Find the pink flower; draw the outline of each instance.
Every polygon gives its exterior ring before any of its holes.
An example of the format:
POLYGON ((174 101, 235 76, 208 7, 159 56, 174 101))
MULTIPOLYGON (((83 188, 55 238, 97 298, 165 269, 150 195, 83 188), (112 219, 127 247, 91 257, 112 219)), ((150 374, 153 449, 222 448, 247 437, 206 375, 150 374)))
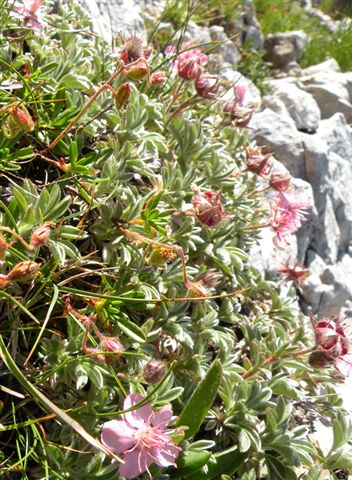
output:
POLYGON ((196 79, 195 83, 195 87, 199 95, 204 98, 211 99, 216 98, 220 85, 220 79, 217 75, 213 75, 208 73, 202 73, 199 69, 196 79))
POLYGON ((13 15, 22 19, 25 26, 29 24, 32 29, 37 32, 40 32, 41 28, 41 15, 39 10, 41 6, 41 0, 24 0, 22 5, 16 6, 13 10, 13 15))
MULTIPOLYGON (((180 48, 181 52, 172 63, 172 68, 176 69, 180 77, 186 80, 194 80, 196 77, 200 67, 206 64, 208 59, 207 55, 205 55, 201 49, 197 47, 189 48, 193 45, 193 41, 183 42, 180 48)), ((165 50, 165 54, 168 58, 176 53, 176 48, 172 46, 168 46, 165 50)))
POLYGON ((220 200, 221 192, 216 193, 211 191, 207 191, 203 193, 199 192, 198 189, 194 188, 195 194, 192 199, 192 204, 195 214, 201 223, 205 225, 210 228, 214 226, 223 220, 228 218, 228 215, 224 211, 223 207, 220 200))
POLYGON ((289 244, 287 237, 291 234, 296 232, 300 227, 306 213, 303 211, 309 207, 308 203, 304 200, 299 199, 297 195, 294 192, 290 193, 285 193, 279 192, 277 196, 272 203, 271 207, 272 211, 270 222, 270 224, 276 235, 272 242, 279 248, 282 249, 289 244))
POLYGON ((349 343, 346 334, 339 317, 332 317, 318 321, 313 324, 317 347, 327 359, 334 360, 336 367, 343 376, 352 378, 352 355, 349 351, 349 343))
MULTIPOLYGON (((172 411, 170 407, 166 406, 153 413, 150 403, 133 410, 122 415, 122 420, 112 420, 105 423, 102 428, 101 440, 104 445, 113 451, 118 454, 123 454, 125 463, 120 465, 119 470, 120 475, 128 479, 136 477, 146 471, 150 474, 148 469, 151 464, 155 463, 161 467, 167 467, 175 464, 175 460, 179 453, 180 449, 170 437, 165 429, 172 419, 172 411)), ((143 396, 136 394, 129 394, 124 401, 124 410, 128 410, 143 400, 143 396)))

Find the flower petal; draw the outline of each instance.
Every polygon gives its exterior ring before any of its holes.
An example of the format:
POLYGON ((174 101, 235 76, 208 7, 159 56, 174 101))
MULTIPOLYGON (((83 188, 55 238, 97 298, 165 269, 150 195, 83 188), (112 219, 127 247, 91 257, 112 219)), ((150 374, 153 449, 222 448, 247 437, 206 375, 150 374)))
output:
POLYGON ((159 410, 155 413, 151 423, 153 427, 159 427, 163 429, 169 424, 172 418, 173 413, 170 407, 166 405, 159 410))
POLYGON ((149 466, 153 461, 152 457, 150 457, 146 451, 142 451, 138 449, 136 449, 131 452, 127 453, 124 458, 125 463, 119 466, 119 471, 120 475, 128 479, 134 478, 146 471, 149 466))
POLYGON ((124 421, 115 420, 111 420, 103 424, 101 436, 101 440, 104 445, 113 451, 119 454, 131 448, 136 444, 136 440, 134 437, 135 430, 129 426, 129 424, 124 421))
MULTIPOLYGON (((130 426, 136 428, 140 428, 146 425, 149 425, 149 420, 152 413, 152 409, 150 404, 147 404, 137 409, 129 412, 128 412, 123 415, 124 420, 127 421, 130 426)), ((126 397, 124 404, 124 409, 126 410, 131 408, 135 405, 142 401, 144 397, 138 394, 131 394, 126 397)))
POLYGON ((352 378, 352 354, 346 354, 336 359, 336 367, 342 375, 346 376, 344 377, 352 378))
POLYGON ((166 467, 171 465, 175 465, 175 460, 179 453, 180 453, 180 449, 170 439, 170 443, 166 444, 158 449, 153 449, 153 454, 155 461, 158 465, 162 467, 166 467))

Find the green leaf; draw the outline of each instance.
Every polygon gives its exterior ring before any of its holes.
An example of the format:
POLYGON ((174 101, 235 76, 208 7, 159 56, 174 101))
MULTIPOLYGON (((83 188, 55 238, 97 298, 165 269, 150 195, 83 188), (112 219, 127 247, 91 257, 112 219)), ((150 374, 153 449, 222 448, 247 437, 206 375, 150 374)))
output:
POLYGON ((194 435, 199 429, 212 404, 220 384, 222 376, 222 367, 220 361, 216 360, 211 366, 204 378, 197 387, 190 398, 178 419, 177 426, 184 426, 188 427, 185 433, 185 438, 188 438, 194 435))
POLYGON ((79 90, 87 90, 91 89, 93 85, 92 83, 86 76, 74 74, 68 74, 63 77, 61 82, 64 83, 65 87, 67 88, 71 88, 79 90))
POLYGON ((144 343, 146 341, 146 337, 145 334, 142 329, 127 318, 120 318, 116 321, 120 329, 128 336, 132 339, 140 343, 144 343))
POLYGON ((246 430, 242 428, 240 431, 238 438, 239 446, 239 451, 242 452, 246 452, 250 449, 251 445, 251 440, 246 430))
POLYGON ((179 456, 176 462, 177 468, 170 471, 169 476, 173 479, 184 477, 187 475, 192 474, 200 470, 207 462, 211 456, 211 452, 201 451, 196 451, 192 450, 184 453, 179 456))
POLYGON ((210 461, 206 464, 207 470, 204 469, 197 472, 188 476, 186 480, 218 480, 223 475, 233 475, 241 466, 247 457, 247 454, 239 451, 237 448, 232 448, 212 456, 210 461))

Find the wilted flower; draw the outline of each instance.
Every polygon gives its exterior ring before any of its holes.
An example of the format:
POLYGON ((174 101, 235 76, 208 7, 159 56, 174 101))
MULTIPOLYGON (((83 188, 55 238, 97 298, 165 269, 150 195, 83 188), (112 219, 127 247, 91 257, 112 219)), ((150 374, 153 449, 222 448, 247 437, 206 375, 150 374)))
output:
POLYGON ((277 272, 283 274, 284 279, 287 281, 292 281, 294 284, 299 285, 303 283, 307 279, 310 274, 309 269, 304 267, 298 263, 298 261, 293 262, 295 263, 291 267, 291 262, 288 258, 285 263, 277 270, 277 272))
POLYGON ((30 243, 32 247, 38 247, 44 245, 49 236, 52 229, 55 225, 53 222, 47 222, 33 231, 31 238, 30 243))
POLYGON ((270 175, 269 179, 269 183, 271 187, 281 192, 286 191, 289 187, 291 183, 291 176, 289 172, 283 169, 281 170, 273 170, 270 175))
POLYGON ((157 71, 152 74, 149 79, 149 84, 152 85, 161 85, 165 83, 167 78, 167 76, 165 72, 161 71, 157 71))
POLYGON ((22 19, 25 26, 29 25, 35 32, 40 32, 41 28, 41 23, 42 21, 40 11, 41 4, 41 0, 24 0, 22 4, 16 4, 12 12, 12 15, 21 19, 22 19))
POLYGON ((142 39, 137 35, 132 35, 128 38, 124 38, 121 34, 122 45, 120 48, 114 49, 114 55, 117 55, 122 62, 126 65, 132 63, 141 58, 148 59, 150 55, 152 50, 150 47, 146 48, 142 39))
POLYGON ((214 99, 217 95, 219 90, 220 84, 220 79, 217 75, 213 75, 208 73, 201 73, 199 69, 195 82, 195 87, 199 95, 204 98, 210 99, 214 99))
POLYGON ((335 365, 342 375, 352 378, 352 355, 349 351, 349 342, 344 327, 340 318, 338 317, 331 317, 314 322, 313 325, 316 341, 316 345, 319 350, 327 359, 335 361, 335 365))
POLYGON ((10 278, 9 280, 8 275, 0 274, 0 289, 3 288, 10 283, 10 278))
POLYGON ((199 282, 195 281, 196 282, 187 281, 186 284, 188 291, 191 295, 191 296, 202 297, 207 297, 210 295, 209 294, 208 290, 200 280, 199 282))
POLYGON ((159 382, 164 376, 166 372, 166 363, 160 360, 152 359, 145 366, 143 370, 143 377, 146 382, 153 385, 159 382))
POLYGON ((264 176, 268 175, 272 167, 272 154, 268 153, 264 154, 262 151, 264 147, 258 147, 247 146, 245 149, 247 156, 247 169, 261 176, 264 176))
MULTIPOLYGON (((204 66, 207 62, 208 58, 199 47, 189 48, 195 43, 191 41, 182 43, 180 48, 181 52, 172 63, 173 68, 177 68, 176 69, 180 77, 186 80, 194 80, 201 66, 204 66)), ((170 56, 176 53, 176 48, 172 46, 168 46, 165 51, 166 56, 170 56)))
POLYGON ((40 269, 40 265, 34 261, 23 261, 14 266, 12 270, 8 273, 8 279, 11 281, 15 281, 22 282, 30 280, 40 269))
POLYGON ((271 205, 272 212, 270 222, 271 226, 275 232, 276 236, 273 240, 274 244, 280 249, 289 244, 287 237, 291 234, 296 232, 300 227, 305 215, 304 210, 308 208, 309 206, 306 201, 298 198, 297 194, 294 193, 286 194, 279 192, 271 205))
MULTIPOLYGON (((166 427, 172 419, 173 412, 169 406, 165 406, 153 413, 150 403, 122 415, 122 420, 112 420, 103 424, 101 438, 102 443, 108 448, 118 454, 124 454, 124 464, 119 465, 119 474, 124 477, 130 479, 138 476, 146 471, 153 462, 162 467, 167 467, 171 465, 175 465, 175 460, 179 453, 180 449, 169 436, 170 431, 166 431, 166 427)), ((123 409, 127 410, 132 408, 137 404, 143 401, 143 396, 136 394, 130 394, 125 399, 123 409)))
POLYGON ((192 204, 195 214, 201 223, 205 225, 210 228, 214 226, 223 220, 228 218, 228 215, 224 211, 223 207, 220 200, 221 196, 221 192, 216 192, 208 191, 201 193, 195 186, 194 189, 195 193, 192 199, 192 204))
POLYGON ((121 85, 114 91, 113 96, 114 103, 117 109, 120 109, 123 105, 127 103, 130 96, 131 89, 130 86, 129 82, 126 82, 121 85))
POLYGON ((215 287, 223 277, 223 275, 215 270, 216 269, 209 269, 203 273, 198 276, 197 275, 196 282, 201 282, 204 287, 208 289, 215 287))

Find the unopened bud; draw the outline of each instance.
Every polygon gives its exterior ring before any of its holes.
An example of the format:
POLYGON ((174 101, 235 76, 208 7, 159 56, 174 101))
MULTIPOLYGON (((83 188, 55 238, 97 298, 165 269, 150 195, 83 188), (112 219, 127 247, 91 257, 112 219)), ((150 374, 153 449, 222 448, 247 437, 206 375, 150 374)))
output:
POLYGON ((165 83, 167 78, 167 76, 165 72, 161 71, 157 71, 151 75, 149 80, 149 84, 154 85, 161 85, 165 83))
POLYGON ((98 362, 103 363, 108 363, 108 360, 102 351, 99 349, 98 348, 84 347, 83 349, 84 353, 91 356, 91 358, 98 362))
POLYGON ((151 359, 145 366, 143 372, 143 377, 146 382, 153 385, 159 383, 164 376, 166 372, 166 366, 165 362, 159 361, 161 360, 151 359))
POLYGON ((40 264, 33 261, 24 261, 19 263, 11 270, 7 276, 10 281, 15 281, 22 282, 30 280, 40 269, 40 264))
POLYGON ((8 114, 8 127, 11 135, 16 135, 19 131, 23 130, 27 132, 33 131, 35 126, 33 121, 24 103, 16 102, 6 106, 2 110, 8 114))
POLYGON ((197 75, 195 83, 195 87, 199 95, 204 98, 210 99, 214 99, 217 95, 219 90, 220 84, 220 78, 216 75, 205 73, 201 73, 197 75))
POLYGON ((44 245, 50 234, 51 230, 55 224, 52 222, 48 222, 34 230, 32 234, 30 244, 34 247, 38 247, 44 245))
POLYGON ((144 79, 149 73, 150 69, 149 65, 148 64, 144 58, 140 58, 134 62, 130 64, 125 66, 123 72, 126 77, 132 80, 136 81, 144 79))
POLYGON ((163 265, 167 262, 174 259, 176 256, 175 252, 171 249, 166 247, 156 247, 158 248, 154 248, 151 254, 148 259, 148 261, 151 265, 155 265, 158 266, 163 265))
POLYGON ((290 185, 291 181, 291 176, 289 172, 283 171, 279 171, 277 172, 273 171, 270 175, 269 182, 271 187, 281 192, 286 191, 290 185))
POLYGON ((129 82, 126 82, 123 84, 115 91, 113 96, 115 105, 117 109, 119 109, 125 104, 126 104, 129 98, 131 90, 130 87, 129 82))

